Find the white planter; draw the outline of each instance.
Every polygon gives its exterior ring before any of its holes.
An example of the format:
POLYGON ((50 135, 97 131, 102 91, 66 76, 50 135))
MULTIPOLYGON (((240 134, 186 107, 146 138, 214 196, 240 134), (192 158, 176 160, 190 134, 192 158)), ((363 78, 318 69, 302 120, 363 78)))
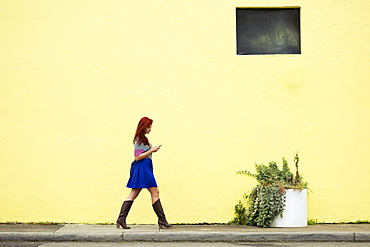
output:
POLYGON ((301 191, 300 190, 286 189, 286 202, 285 207, 283 213, 283 217, 278 216, 278 217, 271 225, 271 227, 307 227, 307 190, 305 189, 301 191))

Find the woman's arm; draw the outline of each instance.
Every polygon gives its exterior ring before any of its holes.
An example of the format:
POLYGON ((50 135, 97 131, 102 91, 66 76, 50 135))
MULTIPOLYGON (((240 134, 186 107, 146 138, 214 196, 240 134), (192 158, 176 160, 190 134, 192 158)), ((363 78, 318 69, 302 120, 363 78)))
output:
POLYGON ((161 148, 159 147, 155 146, 153 147, 149 150, 145 152, 140 154, 141 155, 135 156, 135 161, 138 161, 144 159, 149 155, 152 153, 156 152, 161 148))

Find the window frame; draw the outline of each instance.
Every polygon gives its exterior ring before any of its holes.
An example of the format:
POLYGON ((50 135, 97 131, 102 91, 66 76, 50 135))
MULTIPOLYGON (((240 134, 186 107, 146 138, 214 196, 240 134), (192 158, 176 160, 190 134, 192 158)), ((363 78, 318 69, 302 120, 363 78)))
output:
MULTIPOLYGON (((301 47, 301 6, 280 6, 278 7, 236 7, 235 11, 236 23, 236 54, 241 56, 246 55, 298 55, 302 54, 301 47), (251 24, 244 24, 244 25, 240 23, 241 19, 249 19, 245 16, 240 16, 243 10, 251 11, 256 10, 260 11, 267 10, 264 14, 256 18, 262 18, 267 16, 269 10, 271 15, 272 11, 277 11, 281 10, 281 13, 276 12, 275 14, 286 15, 289 10, 293 10, 297 11, 297 14, 292 13, 291 15, 283 19, 285 26, 274 27, 276 28, 285 27, 284 31, 287 32, 285 36, 290 38, 290 40, 286 39, 286 40, 279 40, 280 47, 278 47, 277 42, 274 43, 273 37, 274 35, 273 31, 275 31, 275 38, 282 35, 276 35, 277 30, 270 27, 272 33, 264 33, 266 37, 267 34, 271 41, 268 45, 270 45, 269 49, 276 49, 276 51, 268 51, 268 48, 261 48, 261 50, 252 52, 251 50, 256 49, 256 45, 251 45, 250 50, 247 50, 250 48, 245 49, 246 43, 242 44, 242 42, 251 42, 247 40, 251 40, 254 36, 248 36, 247 31, 243 31, 241 26, 248 26, 247 28, 251 29, 255 35, 262 35, 263 30, 258 34, 259 30, 257 28, 258 24, 261 25, 259 22, 254 28, 251 24), (279 48, 281 51, 285 49, 288 50, 291 46, 291 52, 278 52, 279 48), (287 46, 283 47, 281 41, 287 46), (289 19, 292 19, 293 21, 289 23, 289 19)), ((266 22, 269 26, 276 26, 276 24, 270 24, 273 22, 271 20, 270 23, 266 22)), ((258 40, 258 36, 253 38, 258 40)), ((263 41, 267 42, 267 39, 263 39, 263 41)), ((258 43, 258 47, 262 44, 258 43)), ((254 42, 255 44, 258 42, 254 42)))

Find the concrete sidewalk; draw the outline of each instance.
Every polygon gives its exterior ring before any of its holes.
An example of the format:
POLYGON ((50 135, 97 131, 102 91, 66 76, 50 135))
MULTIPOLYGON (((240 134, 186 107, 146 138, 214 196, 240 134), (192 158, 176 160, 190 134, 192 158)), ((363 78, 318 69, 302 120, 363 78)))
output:
POLYGON ((104 241, 108 242, 129 241, 150 241, 167 242, 178 241, 223 242, 248 242, 281 241, 287 242, 318 241, 342 241, 353 242, 355 241, 370 242, 370 224, 327 224, 311 225, 307 227, 299 228, 263 228, 248 226, 222 225, 175 225, 171 228, 160 230, 154 225, 131 225, 131 229, 118 229, 113 225, 95 225, 81 224, 47 225, 0 224, 0 241, 104 241))

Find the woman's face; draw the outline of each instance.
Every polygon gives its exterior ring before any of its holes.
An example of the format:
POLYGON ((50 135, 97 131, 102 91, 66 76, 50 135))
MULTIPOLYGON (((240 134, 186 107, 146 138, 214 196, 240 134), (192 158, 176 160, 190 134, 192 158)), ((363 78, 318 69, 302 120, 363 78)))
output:
POLYGON ((149 134, 151 130, 152 126, 151 124, 149 127, 145 129, 145 134, 149 134))

